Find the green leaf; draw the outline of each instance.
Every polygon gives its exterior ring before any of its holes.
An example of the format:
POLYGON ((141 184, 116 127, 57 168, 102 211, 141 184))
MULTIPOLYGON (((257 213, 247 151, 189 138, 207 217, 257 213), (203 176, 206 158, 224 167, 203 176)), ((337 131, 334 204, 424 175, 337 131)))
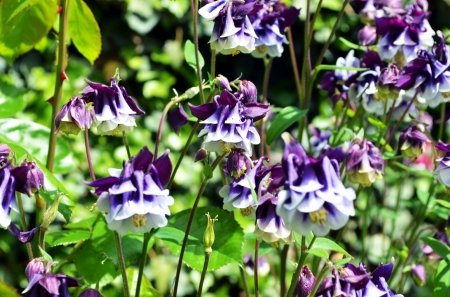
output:
POLYGON ((443 206, 443 207, 450 208, 450 202, 445 200, 440 199, 436 199, 435 202, 443 206))
POLYGON ((248 183, 250 186, 252 197, 255 203, 259 202, 258 201, 258 197, 256 192, 254 188, 256 186, 254 185, 253 185, 249 177, 250 176, 245 175, 246 178, 248 183))
POLYGON ((206 162, 204 162, 203 174, 206 179, 208 180, 212 178, 213 176, 213 172, 211 167, 209 163, 208 162, 207 160, 206 162))
POLYGON ((431 247, 434 252, 444 259, 446 259, 450 260, 450 247, 438 240, 434 238, 430 237, 421 237, 420 239, 425 243, 431 247))
POLYGON ((53 262, 53 260, 51 256, 44 250, 40 247, 42 246, 38 246, 39 251, 43 258, 49 262, 53 262))
POLYGON ((345 258, 344 258, 334 261, 333 264, 337 266, 342 266, 350 262, 351 260, 351 258, 347 258, 349 257, 345 258))
POLYGON ((320 248, 337 252, 349 257, 353 258, 351 255, 340 246, 336 243, 326 238, 318 237, 315 241, 312 247, 315 249, 320 248))
POLYGON ((60 245, 65 245, 74 244, 89 239, 91 235, 91 231, 73 230, 66 230, 62 231, 57 231, 46 233, 45 240, 46 244, 47 244, 52 247, 60 245))
POLYGON ((391 219, 397 219, 399 216, 399 214, 394 212, 394 211, 384 208, 382 208, 379 213, 380 213, 381 216, 391 219))
POLYGON ((24 99, 25 89, 20 89, 14 86, 3 81, 0 81, 0 118, 6 118, 14 115, 25 108, 26 104, 24 99))
MULTIPOLYGON (((37 123, 25 120, 9 119, 0 119, 0 141, 7 143, 15 144, 20 147, 25 147, 27 152, 43 164, 47 163, 46 162, 48 150, 48 141, 50 134, 50 129, 37 123)), ((72 153, 72 149, 62 137, 58 137, 57 142, 55 156, 54 173, 67 173, 74 168, 72 153)))
POLYGON ((69 11, 68 28, 69 33, 75 46, 82 55, 92 64, 98 57, 100 55, 102 46, 100 29, 96 20, 92 12, 86 3, 82 0, 72 0, 69 11))
POLYGON ((434 292, 433 297, 446 297, 450 296, 450 262, 447 260, 441 260, 441 261, 438 266, 434 277, 434 292))
POLYGON ((29 51, 48 33, 56 19, 58 7, 56 0, 41 0, 37 1, 23 0, 4 0, 0 2, 0 9, 2 12, 2 18, 0 28, 0 55, 4 57, 10 64, 19 56, 29 51))
POLYGON ((369 123, 377 127, 381 130, 383 131, 388 128, 387 127, 383 122, 374 116, 373 115, 369 115, 368 118, 369 123))
POLYGON ((66 224, 64 227, 66 229, 85 230, 92 230, 93 227, 98 218, 99 212, 98 214, 89 218, 79 221, 80 222, 66 224))
MULTIPOLYGON (((83 280, 90 284, 95 284, 101 280, 105 282, 112 282, 117 275, 116 269, 111 261, 105 261, 105 257, 100 253, 96 252, 92 247, 92 241, 90 240, 85 242, 79 250, 77 250, 73 256, 73 260, 77 269, 79 275, 83 276, 83 280)), ((114 242, 111 242, 111 245, 115 247, 114 242)))
POLYGON ((390 163, 393 164, 394 164, 402 169, 403 169, 411 173, 412 173, 423 176, 424 177, 432 178, 433 176, 433 174, 426 170, 415 169, 404 165, 396 161, 394 161, 390 163))
MULTIPOLYGON (((58 212, 60 212, 63 216, 65 219, 67 223, 68 221, 69 223, 72 212, 73 206, 74 208, 74 203, 72 199, 64 193, 62 193, 60 202, 58 206, 58 212)), ((39 192, 40 197, 43 198, 48 205, 52 205, 58 195, 58 191, 51 191, 47 189, 45 191, 41 189, 39 192)))
POLYGON ((0 281, 0 296, 17 297, 23 296, 19 294, 16 289, 10 286, 4 282, 2 281, 0 281))
MULTIPOLYGON (((351 42, 342 37, 339 37, 339 41, 340 41, 346 46, 351 49, 359 50, 364 51, 368 50, 367 49, 367 47, 358 45, 351 42)), ((377 46, 372 46, 368 48, 371 48, 373 51, 376 47, 377 46)))
POLYGON ((328 259, 329 255, 327 251, 325 249, 321 248, 313 248, 307 251, 308 254, 311 254, 320 258, 328 259))
MULTIPOLYGON (((195 54, 195 45, 189 40, 187 40, 185 44, 184 52, 185 56, 185 59, 189 66, 191 66, 196 72, 197 70, 197 64, 195 54)), ((204 65, 204 60, 200 52, 198 52, 199 58, 200 69, 202 69, 204 65)))
MULTIPOLYGON (((196 211, 192 224, 183 260, 187 265, 198 271, 202 271, 204 260, 204 250, 203 237, 207 224, 207 217, 204 215, 209 212, 212 218, 218 215, 218 220, 214 225, 215 234, 216 234, 208 267, 208 271, 212 271, 230 263, 242 265, 242 250, 244 239, 244 234, 242 229, 232 216, 227 211, 212 207, 199 207, 196 211)), ((191 209, 187 209, 170 217, 168 226, 161 228, 156 232, 156 236, 163 240, 166 245, 172 253, 179 257, 182 244, 187 224, 191 209)))
MULTIPOLYGON (((116 247, 115 242, 115 237, 113 231, 109 230, 105 221, 104 217, 95 224, 94 229, 92 233, 92 244, 93 248, 96 252, 101 253, 111 260, 115 267, 118 267, 118 259, 116 247)), ((125 261, 130 261, 138 259, 141 255, 143 242, 143 234, 129 234, 121 236, 121 240, 124 257, 125 261)))
POLYGON ((359 68, 342 66, 332 65, 320 65, 315 68, 315 72, 317 72, 325 70, 325 71, 330 70, 340 70, 355 71, 359 71, 359 72, 368 70, 368 68, 359 68))
MULTIPOLYGON (((153 288, 148 278, 146 276, 142 278, 140 296, 143 297, 161 297, 164 296, 157 291, 157 290, 153 288)), ((128 280, 128 282, 131 294, 133 295, 136 290, 139 272, 139 270, 135 268, 128 268, 126 269, 128 280)))
POLYGON ((301 110, 293 106, 289 106, 281 110, 279 113, 271 124, 267 132, 266 137, 266 144, 270 145, 273 141, 277 138, 290 126, 301 119, 307 112, 307 110, 301 110))

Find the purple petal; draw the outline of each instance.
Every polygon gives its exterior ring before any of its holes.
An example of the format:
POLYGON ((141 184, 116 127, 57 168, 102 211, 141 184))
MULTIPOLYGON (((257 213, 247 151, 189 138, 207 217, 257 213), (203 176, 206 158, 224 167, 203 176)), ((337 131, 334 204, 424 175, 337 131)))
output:
POLYGON ((80 294, 80 296, 78 297, 102 297, 104 296, 97 291, 97 290, 92 289, 88 289, 84 291, 80 294))
POLYGON ((190 104, 188 104, 192 114, 200 120, 205 120, 211 116, 216 110, 217 109, 215 104, 213 103, 207 103, 199 106, 195 106, 190 104))
POLYGON ((172 173, 172 164, 170 159, 168 155, 170 151, 171 150, 167 149, 162 156, 161 156, 153 162, 153 164, 157 170, 158 171, 159 179, 161 183, 162 186, 164 186, 169 182, 171 173, 172 173))
POLYGON ((188 116, 183 107, 181 103, 179 105, 171 110, 168 115, 168 119, 169 123, 176 133, 179 134, 181 127, 185 125, 188 121, 188 116))
POLYGON ((19 228, 13 223, 11 223, 8 228, 10 233, 15 236, 23 243, 27 243, 31 242, 34 238, 35 232, 41 227, 39 226, 38 226, 29 231, 24 232, 20 232, 19 228))
POLYGON ((255 102, 252 102, 245 105, 245 108, 242 114, 247 118, 253 119, 254 123, 255 122, 265 117, 265 116, 270 109, 270 106, 268 105, 263 104, 255 102))

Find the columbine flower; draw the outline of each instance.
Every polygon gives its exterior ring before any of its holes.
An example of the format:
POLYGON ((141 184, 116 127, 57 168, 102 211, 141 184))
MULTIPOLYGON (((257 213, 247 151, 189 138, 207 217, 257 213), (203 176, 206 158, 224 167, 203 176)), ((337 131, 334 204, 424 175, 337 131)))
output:
POLYGON ((226 165, 227 173, 234 178, 237 179, 239 178, 248 171, 250 171, 253 166, 252 160, 248 157, 242 149, 233 149, 229 155, 227 159, 226 165))
POLYGON ((251 53, 255 48, 255 41, 257 37, 250 21, 248 15, 254 8, 255 2, 246 3, 243 1, 218 0, 218 1, 207 4, 199 10, 199 14, 208 20, 214 21, 214 26, 212 35, 209 42, 212 50, 216 50, 216 52, 226 55, 230 54, 235 55, 241 53, 251 53))
POLYGON ((298 16, 300 11, 294 7, 290 7, 286 8, 284 3, 282 3, 278 0, 270 0, 268 1, 261 1, 261 8, 254 14, 250 17, 252 25, 258 38, 255 43, 256 49, 252 53, 253 56, 258 57, 263 57, 267 55, 271 57, 280 57, 283 52, 283 43, 287 44, 288 42, 284 34, 285 28, 292 26, 298 16))
POLYGON ((44 175, 41 169, 37 165, 34 161, 29 162, 25 161, 19 166, 11 169, 11 173, 14 177, 16 181, 16 191, 30 196, 34 193, 38 191, 42 187, 45 191, 44 182, 44 175))
POLYGON ((293 296, 296 297, 308 297, 315 285, 316 281, 316 279, 310 270, 308 266, 303 266, 301 270, 299 278, 295 288, 293 296))
POLYGON ((440 38, 439 42, 435 44, 432 51, 422 50, 418 51, 417 58, 409 62, 402 70, 396 86, 404 90, 411 90, 420 88, 417 98, 420 103, 425 103, 432 107, 436 107, 442 102, 446 102, 450 100, 450 73, 449 69, 450 65, 450 55, 448 46, 445 43, 444 37, 442 33, 438 32, 440 38))
POLYGON ((124 87, 119 87, 114 78, 110 78, 111 86, 108 86, 101 84, 88 81, 89 86, 82 91, 83 99, 87 102, 92 102, 93 104, 94 121, 93 125, 101 135, 114 135, 122 131, 132 131, 134 126, 136 126, 134 116, 144 114, 144 113, 127 93, 124 87))
POLYGON ((365 25, 358 33, 358 40, 360 45, 367 46, 374 44, 376 40, 377 35, 376 33, 376 29, 373 27, 369 25, 365 25))
MULTIPOLYGON (((207 150, 222 153, 229 153, 232 148, 240 148, 245 150, 247 154, 251 156, 252 152, 251 144, 260 144, 260 137, 256 129, 254 128, 253 123, 263 118, 269 110, 269 106, 256 102, 256 91, 253 97, 248 93, 242 91, 238 92, 232 93, 225 89, 220 95, 215 96, 212 103, 208 103, 198 106, 189 105, 193 115, 200 119, 205 126, 199 133, 199 137, 205 136, 204 145, 207 150)), ((248 86, 250 82, 245 83, 248 86)))
POLYGON ((111 230, 117 230, 120 234, 124 234, 129 231, 137 233, 144 233, 153 228, 162 227, 168 224, 166 216, 171 215, 168 206, 173 204, 174 200, 169 194, 169 190, 163 190, 163 186, 169 182, 172 166, 167 152, 152 163, 153 155, 145 146, 137 155, 133 157, 126 164, 124 161, 122 173, 118 173, 117 170, 110 170, 111 177, 104 178, 87 184, 96 188, 96 193, 100 195, 97 204, 100 211, 107 212, 106 219, 108 226, 111 230))
POLYGON ((102 297, 104 296, 97 291, 98 290, 92 289, 88 289, 84 291, 80 294, 80 296, 78 297, 102 297))
MULTIPOLYGON (((270 265, 263 256, 259 257, 257 262, 258 266, 258 276, 263 276, 267 275, 270 271, 270 265)), ((252 276, 254 275, 254 271, 255 265, 253 257, 254 256, 251 252, 244 257, 243 262, 245 269, 248 274, 252 276)))
POLYGON ((325 147, 329 146, 329 140, 332 135, 333 134, 329 131, 325 130, 321 130, 317 128, 312 125, 309 125, 308 130, 309 128, 310 138, 310 142, 314 156, 318 156, 323 150, 325 147))
POLYGON ((356 197, 354 190, 350 188, 345 188, 340 178, 339 167, 336 160, 331 160, 326 156, 317 160, 307 156, 302 146, 293 138, 288 133, 284 133, 283 138, 285 142, 285 146, 282 165, 286 176, 285 190, 279 193, 276 211, 283 219, 288 229, 296 232, 305 236, 311 231, 316 235, 321 236, 326 235, 331 229, 336 230, 341 228, 347 223, 349 216, 353 216, 355 212, 353 205, 353 201, 356 197))
POLYGON ((259 200, 257 204, 256 215, 256 223, 255 230, 256 238, 261 241, 262 240, 276 246, 280 242, 284 244, 290 244, 293 240, 292 232, 286 228, 283 220, 280 216, 276 214, 276 206, 278 201, 277 197, 270 194, 267 194, 259 200))
POLYGON ((71 134, 78 135, 80 131, 85 129, 89 129, 92 123, 92 116, 89 109, 88 109, 84 100, 78 97, 74 97, 69 100, 69 102, 62 106, 62 107, 55 119, 56 132, 60 131, 66 134, 71 134))
POLYGON ((181 103, 180 104, 171 110, 168 115, 168 119, 169 123, 174 130, 176 134, 180 133, 181 126, 182 127, 188 122, 188 118, 189 118, 183 107, 181 103))
POLYGON ((35 258, 30 261, 27 266, 25 272, 25 273, 28 280, 29 282, 35 274, 45 274, 46 269, 44 263, 39 258, 35 258))
POLYGON ((387 14, 389 15, 393 14, 397 14, 404 13, 402 6, 401 0, 351 0, 350 3, 354 10, 361 16, 364 23, 372 23, 376 16, 387 14))
POLYGON ((450 145, 446 144, 441 141, 439 141, 439 143, 434 147, 438 150, 445 152, 445 156, 440 159, 436 161, 439 161, 439 165, 437 167, 434 172, 434 178, 438 180, 439 182, 447 187, 450 187, 450 145))
POLYGON ((15 178, 11 175, 10 168, 11 164, 7 163, 2 167, 0 169, 0 199, 1 203, 0 212, 0 225, 5 228, 9 226, 11 222, 10 213, 11 209, 17 210, 16 202, 14 193, 15 189, 15 183, 16 185, 15 178))
POLYGON ((35 233, 40 227, 41 226, 36 227, 29 231, 23 232, 21 232, 19 228, 13 223, 10 223, 9 227, 8 228, 10 233, 16 237, 23 243, 27 243, 31 242, 34 238, 35 233))
POLYGON ((43 297, 66 296, 70 296, 68 291, 68 287, 78 287, 79 285, 76 278, 73 278, 63 274, 58 274, 54 275, 50 273, 44 274, 36 274, 29 280, 29 284, 23 292, 26 297, 43 297))
POLYGON ((422 124, 415 125, 417 124, 412 124, 405 130, 400 134, 397 153, 409 158, 416 158, 420 156, 424 152, 426 143, 431 143, 427 136, 424 132, 424 128, 422 124))
POLYGON ((378 91, 377 96, 381 99, 385 100, 390 99, 394 100, 398 98, 400 89, 394 85, 397 83, 399 77, 400 71, 396 65, 392 63, 392 65, 382 69, 379 79, 377 83, 377 87, 378 91))
POLYGON ((418 50, 427 48, 433 45, 433 37, 435 33, 431 27, 427 19, 429 14, 418 5, 414 3, 408 6, 407 14, 400 16, 399 15, 376 18, 376 26, 378 35, 382 36, 378 43, 378 52, 383 60, 390 60, 394 58, 396 64, 403 65, 415 58, 418 50))
POLYGON ((384 165, 381 153, 378 148, 373 145, 369 140, 356 138, 352 144, 349 152, 347 156, 346 170, 349 181, 362 186, 369 186, 373 184, 376 179, 382 179, 383 169, 384 165))
POLYGON ((424 266, 419 264, 413 264, 411 268, 411 274, 413 279, 418 286, 422 286, 425 284, 426 278, 426 271, 424 266))

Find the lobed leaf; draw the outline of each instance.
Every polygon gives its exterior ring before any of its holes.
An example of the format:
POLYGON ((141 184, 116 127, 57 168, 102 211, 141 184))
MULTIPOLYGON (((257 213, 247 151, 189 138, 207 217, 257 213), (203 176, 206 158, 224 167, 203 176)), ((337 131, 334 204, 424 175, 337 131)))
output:
POLYGON ((45 243, 52 247, 60 245, 66 245, 73 244, 90 239, 91 235, 91 231, 73 230, 64 230, 62 231, 57 231, 46 233, 45 239, 45 243))

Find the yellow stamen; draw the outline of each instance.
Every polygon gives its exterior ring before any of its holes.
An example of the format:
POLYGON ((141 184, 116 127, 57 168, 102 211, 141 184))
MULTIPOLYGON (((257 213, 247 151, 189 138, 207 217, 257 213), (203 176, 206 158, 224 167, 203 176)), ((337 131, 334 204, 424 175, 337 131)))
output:
POLYGON ((310 219, 312 223, 317 224, 323 226, 325 226, 325 222, 327 218, 328 211, 323 208, 322 208, 317 211, 316 211, 309 213, 310 219))
POLYGON ((257 48, 258 53, 263 54, 267 52, 267 46, 263 45, 259 46, 257 48))
POLYGON ((240 52, 240 51, 236 49, 231 52, 232 56, 238 55, 240 52))
POLYGON ((138 214, 134 214, 131 219, 134 226, 137 227, 141 227, 145 226, 147 219, 148 218, 144 215, 138 214))
POLYGON ((241 209, 240 210, 241 214, 244 216, 248 216, 252 214, 253 212, 253 208, 254 207, 250 206, 249 207, 241 209))

